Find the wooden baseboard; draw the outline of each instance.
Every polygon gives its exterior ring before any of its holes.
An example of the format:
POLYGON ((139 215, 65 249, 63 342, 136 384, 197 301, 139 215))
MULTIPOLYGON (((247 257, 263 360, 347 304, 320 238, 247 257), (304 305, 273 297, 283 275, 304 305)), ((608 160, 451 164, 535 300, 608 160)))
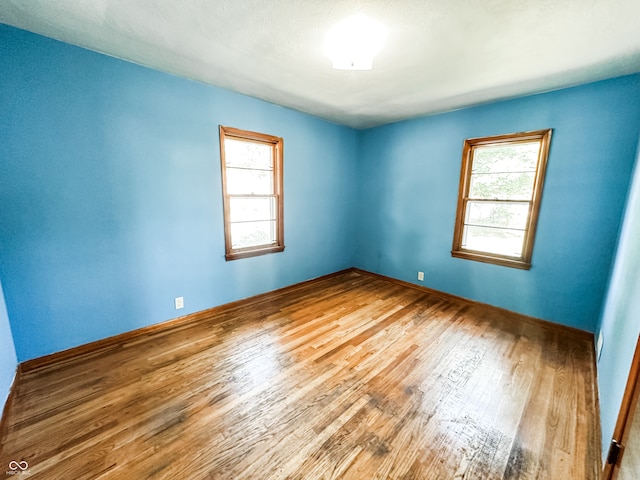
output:
POLYGON ((365 270, 357 268, 351 269, 357 272, 421 291, 447 300, 459 302, 493 311, 501 315, 509 315, 522 321, 536 324, 545 328, 560 331, 566 334, 578 336, 587 341, 594 342, 594 334, 590 332, 572 327, 530 316, 499 307, 487 304, 459 296, 426 287, 365 270))
POLYGON ((349 272, 356 272, 422 291, 447 300, 461 302, 491 310, 502 315, 509 315, 526 322, 532 322, 545 328, 553 329, 581 337, 588 341, 594 342, 592 333, 529 316, 498 307, 479 302, 401 280, 357 268, 353 267, 343 270, 267 292, 159 323, 119 334, 48 355, 28 360, 20 364, 18 372, 27 373, 41 368, 54 366, 76 358, 83 355, 92 355, 120 348, 125 344, 141 337, 161 332, 165 333, 187 327, 206 318, 262 301, 274 295, 282 295, 321 281, 349 272))
POLYGON ((2 415, 0 418, 0 439, 4 438, 3 437, 3 432, 5 432, 6 422, 9 410, 13 402, 14 396, 15 398, 15 393, 21 372, 20 365, 18 365, 10 388, 8 396, 2 410, 2 415))
POLYGON ((40 357, 24 361, 19 366, 19 370, 24 373, 31 372, 35 370, 60 364, 84 355, 92 355, 120 348, 125 344, 141 337, 159 333, 164 333, 187 327, 204 319, 224 312, 256 303, 275 295, 282 295, 321 281, 346 273, 354 269, 350 268, 278 289, 204 310, 166 321, 126 332, 40 357))

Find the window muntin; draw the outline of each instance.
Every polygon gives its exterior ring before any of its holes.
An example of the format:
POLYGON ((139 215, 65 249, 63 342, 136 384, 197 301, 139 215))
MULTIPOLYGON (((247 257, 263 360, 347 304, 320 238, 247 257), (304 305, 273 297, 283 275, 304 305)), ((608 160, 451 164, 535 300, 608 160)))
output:
POLYGON ((282 179, 283 157, 283 140, 279 137, 227 127, 220 126, 220 138, 226 253, 226 259, 230 260, 276 252, 284 251, 283 212, 283 183, 282 179))
POLYGON ((539 131, 471 139, 464 142, 458 204, 452 252, 452 256, 525 269, 530 268, 533 246, 551 134, 551 129, 539 131))

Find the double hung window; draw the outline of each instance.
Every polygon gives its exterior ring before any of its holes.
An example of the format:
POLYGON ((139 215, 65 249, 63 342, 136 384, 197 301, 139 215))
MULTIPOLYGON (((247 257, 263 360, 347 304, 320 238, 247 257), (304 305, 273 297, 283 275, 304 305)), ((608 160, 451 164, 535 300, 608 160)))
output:
POLYGON ((283 190, 283 138, 228 127, 220 126, 220 141, 226 253, 226 259, 231 260, 270 253, 284 251, 283 190))
POLYGON ((452 256, 524 269, 530 269, 536 227, 540 205, 551 134, 551 129, 514 134, 471 139, 464 141, 457 212, 452 251, 452 256))

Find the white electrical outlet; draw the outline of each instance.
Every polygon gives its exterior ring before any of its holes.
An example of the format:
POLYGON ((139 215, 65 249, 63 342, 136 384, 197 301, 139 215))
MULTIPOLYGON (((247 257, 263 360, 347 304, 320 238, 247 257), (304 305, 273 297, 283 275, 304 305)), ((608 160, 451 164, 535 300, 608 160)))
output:
POLYGON ((420 271, 419 272, 417 277, 419 281, 424 281, 424 272, 420 271))
POLYGON ((597 342, 596 345, 596 356, 598 362, 600 359, 601 354, 603 345, 603 335, 601 331, 598 336, 597 342))
POLYGON ((175 309, 180 309, 184 308, 184 297, 176 297, 175 300, 175 309))

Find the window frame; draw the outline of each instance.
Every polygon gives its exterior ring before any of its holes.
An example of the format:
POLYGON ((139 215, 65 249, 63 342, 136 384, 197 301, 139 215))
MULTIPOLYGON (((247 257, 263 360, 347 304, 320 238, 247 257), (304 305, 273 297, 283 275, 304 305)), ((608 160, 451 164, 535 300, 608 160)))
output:
MULTIPOLYGON (((454 257, 527 270, 531 268, 531 261, 541 202, 551 139, 552 129, 539 130, 468 139, 464 140, 457 209, 451 255, 454 257), (522 253, 519 257, 462 248, 462 242, 464 234, 466 207, 469 200, 478 200, 469 196, 474 153, 477 148, 483 147, 507 145, 521 143, 529 143, 536 140, 540 143, 532 194, 529 204, 529 208, 524 235, 522 253)), ((480 199, 484 201, 508 201, 504 199, 480 199)))
MULTIPOLYGON (((284 209, 283 186, 283 161, 284 141, 281 137, 219 125, 219 128, 223 202, 224 214, 225 256, 227 261, 273 253, 281 252, 285 250, 284 239, 284 209), (225 142, 227 138, 240 141, 252 142, 269 145, 272 150, 273 160, 273 194, 276 204, 275 208, 276 216, 275 226, 276 230, 274 243, 238 248, 233 248, 231 236, 230 205, 230 199, 235 196, 246 197, 252 194, 229 194, 227 190, 227 170, 226 165, 225 142)), ((255 195, 261 197, 266 195, 255 195)))

